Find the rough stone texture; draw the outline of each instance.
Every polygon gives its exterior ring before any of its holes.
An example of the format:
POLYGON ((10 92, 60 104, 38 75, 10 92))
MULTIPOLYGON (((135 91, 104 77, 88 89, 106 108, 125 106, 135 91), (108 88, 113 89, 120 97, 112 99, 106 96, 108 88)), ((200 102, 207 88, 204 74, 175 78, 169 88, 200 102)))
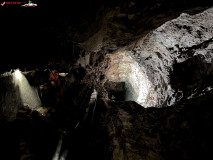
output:
MULTIPOLYGON (((110 0, 104 1, 88 0, 84 3, 79 0, 75 6, 73 1, 66 2, 66 6, 61 2, 56 4, 45 1, 37 11, 44 8, 44 13, 40 16, 31 12, 29 19, 17 17, 26 17, 26 10, 23 10, 23 15, 19 16, 19 12, 10 17, 10 24, 6 13, 1 20, 5 36, 1 34, 1 45, 7 56, 0 60, 0 73, 19 67, 23 71, 34 71, 26 75, 31 83, 40 88, 41 96, 44 107, 45 116, 41 116, 37 111, 23 107, 18 110, 17 118, 11 122, 5 121, 7 117, 1 115, 0 126, 0 154, 2 159, 25 159, 42 160, 52 159, 62 132, 63 143, 60 154, 68 151, 67 159, 103 159, 110 160, 143 159, 147 160, 196 159, 208 159, 207 157, 212 155, 212 130, 213 125, 212 116, 212 94, 205 94, 212 91, 212 40, 208 39, 212 33, 212 9, 194 16, 183 14, 177 18, 182 12, 193 14, 198 13, 212 6, 212 1, 188 0, 153 0, 149 1, 133 0, 110 0), (52 86, 49 80, 49 73, 42 72, 47 68, 69 73, 65 79, 61 79, 58 85, 52 86), (89 104, 92 91, 97 90, 97 100, 89 104), (127 100, 134 100, 149 108, 144 108, 136 103, 123 101, 125 91, 127 100), (154 108, 149 106, 158 107, 172 105, 175 101, 179 103, 174 106, 159 108, 154 108), (52 12, 47 11, 45 7, 51 8, 52 12), (107 82, 108 78, 114 82, 107 82), (123 89, 124 83, 127 88, 123 89), (3 19, 7 19, 6 24, 3 19), (63 11, 62 6, 66 7, 63 11), (29 33, 33 32, 33 36, 29 33)), ((12 85, 6 86, 0 84, 1 88, 10 89, 12 85)), ((0 93, 4 98, 6 93, 0 89, 0 93)), ((8 103, 14 103, 17 97, 8 103)))
POLYGON ((111 81, 118 82, 124 82, 126 87, 126 91, 125 100, 133 100, 137 102, 143 106, 156 106, 157 96, 154 91, 153 85, 152 84, 148 78, 148 77, 145 70, 129 55, 128 56, 128 52, 124 51, 116 54, 111 55, 111 63, 109 69, 106 74, 107 78, 111 81))
POLYGON ((168 160, 173 159, 177 160, 184 159, 209 159, 206 157, 211 156, 211 144, 213 141, 211 128, 213 124, 212 117, 212 94, 195 99, 192 99, 172 107, 158 108, 153 108, 151 107, 146 109, 132 102, 113 102, 109 104, 111 107, 108 111, 104 124, 107 128, 109 136, 108 152, 108 159, 119 160, 129 159, 130 160, 140 159, 149 160, 168 160))
MULTIPOLYGON (((195 62, 200 64, 199 70, 203 70, 202 75, 196 74, 198 80, 198 77, 209 77, 212 73, 212 58, 213 22, 213 8, 211 8, 199 14, 190 16, 190 15, 183 13, 178 18, 164 24, 152 32, 151 32, 135 44, 135 46, 129 51, 125 49, 119 51, 113 55, 109 55, 111 58, 111 62, 107 76, 112 81, 123 81, 127 83, 129 90, 134 93, 131 99, 146 107, 155 106, 171 106, 181 98, 176 96, 176 91, 171 87, 170 80, 172 71, 175 75, 176 70, 173 70, 173 65, 183 63, 187 60, 192 61, 195 59, 200 59, 195 62)), ((202 87, 196 84, 194 77, 187 79, 194 81, 194 85, 193 89, 202 87)), ((195 71, 192 64, 188 69, 188 70, 192 69, 194 73, 195 71)), ((183 92, 179 87, 177 92, 183 92)), ((179 80, 183 75, 178 74, 179 80)), ((180 79, 179 84, 183 83, 180 79)), ((193 63, 191 61, 189 65, 193 63)))
POLYGON ((144 36, 148 33, 154 29, 158 27, 167 21, 175 18, 182 12, 194 14, 197 12, 202 11, 202 9, 198 7, 191 10, 186 6, 182 6, 181 9, 182 11, 180 12, 177 8, 185 3, 188 3, 179 1, 179 4, 173 5, 178 2, 171 3, 173 2, 159 1, 151 1, 149 2, 145 1, 141 1, 135 0, 131 1, 127 1, 129 0, 121 2, 115 2, 116 5, 112 5, 108 9, 106 4, 101 7, 100 8, 97 13, 96 20, 100 19, 96 32, 87 39, 82 41, 80 41, 80 45, 87 51, 102 52, 106 52, 111 53, 115 51, 119 48, 130 44, 144 36), (170 7, 167 6, 166 3, 170 3, 170 7), (175 9, 175 12, 171 11, 175 9))
POLYGON ((14 76, 9 72, 3 73, 5 74, 0 75, 0 120, 6 120, 10 121, 14 120, 19 109, 23 103, 19 93, 19 86, 16 85, 14 80, 14 76))

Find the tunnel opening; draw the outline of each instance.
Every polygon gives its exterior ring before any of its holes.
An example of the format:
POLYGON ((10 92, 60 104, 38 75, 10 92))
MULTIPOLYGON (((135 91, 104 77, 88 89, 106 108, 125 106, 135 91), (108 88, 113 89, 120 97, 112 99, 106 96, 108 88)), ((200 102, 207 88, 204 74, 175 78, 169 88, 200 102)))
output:
POLYGON ((156 94, 154 90, 154 87, 148 78, 146 71, 144 68, 140 67, 138 63, 130 56, 129 56, 123 52, 119 52, 121 53, 114 54, 111 58, 111 62, 110 67, 107 72, 106 74, 109 81, 116 83, 117 82, 118 84, 121 83, 125 84, 125 93, 123 93, 124 97, 124 100, 129 101, 134 101, 141 105, 145 107, 149 107, 153 106, 153 107, 157 105, 157 98, 156 94))
POLYGON ((124 101, 126 96, 125 97, 126 93, 126 83, 124 82, 117 82, 107 81, 104 85, 104 87, 106 90, 108 94, 108 98, 111 100, 122 101, 124 101))

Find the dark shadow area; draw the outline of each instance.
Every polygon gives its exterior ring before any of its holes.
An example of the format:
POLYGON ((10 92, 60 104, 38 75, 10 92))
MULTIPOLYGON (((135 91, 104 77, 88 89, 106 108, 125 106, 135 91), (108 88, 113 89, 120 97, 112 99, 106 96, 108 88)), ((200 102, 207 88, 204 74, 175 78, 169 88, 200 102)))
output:
POLYGON ((110 100, 123 101, 125 100, 126 91, 125 82, 115 82, 107 81, 104 85, 105 88, 108 93, 108 96, 110 100))
POLYGON ((198 95, 202 93, 203 90, 207 87, 208 87, 212 86, 213 74, 213 68, 211 63, 207 63, 205 60, 205 57, 202 55, 197 55, 199 56, 195 56, 181 63, 177 63, 174 65, 174 69, 172 73, 171 74, 171 80, 172 88, 176 89, 177 90, 179 89, 183 91, 184 97, 190 96, 192 94, 198 95))

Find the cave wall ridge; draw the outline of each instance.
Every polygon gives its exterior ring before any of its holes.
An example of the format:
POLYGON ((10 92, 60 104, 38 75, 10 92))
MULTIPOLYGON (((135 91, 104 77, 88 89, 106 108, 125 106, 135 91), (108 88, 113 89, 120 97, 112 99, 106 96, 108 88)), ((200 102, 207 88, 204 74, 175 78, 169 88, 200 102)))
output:
MULTIPOLYGON (((113 77, 121 77, 116 79, 119 81, 126 81, 126 82, 133 93, 132 101, 133 100, 146 107, 155 106, 170 106, 181 99, 183 96, 181 90, 173 89, 170 83, 171 81, 171 73, 174 72, 173 67, 176 64, 183 63, 188 60, 196 58, 198 56, 202 56, 201 63, 208 63, 212 67, 213 47, 213 8, 210 8, 203 12, 195 15, 183 13, 177 18, 167 22, 156 29, 150 32, 135 43, 135 46, 131 49, 126 48, 115 53, 112 57, 111 61, 116 61, 116 56, 118 65, 115 68, 115 63, 111 62, 112 70, 118 70, 117 73, 111 71, 110 66, 108 74, 109 80, 116 81, 113 77), (137 76, 134 80, 131 78, 135 76, 131 74, 131 69, 136 70, 137 76), (130 67, 129 61, 124 59, 129 59, 134 66, 135 67, 130 67), (139 76, 137 75, 144 73, 144 76, 139 76), (149 82, 149 87, 147 87, 147 82, 149 82), (121 68, 127 68, 121 71, 121 68), (125 51, 125 55, 121 53, 125 51), (135 84, 141 82, 140 85, 135 84), (144 88, 148 89, 144 92, 144 88), (127 78, 120 78, 125 77, 127 78)), ((213 74, 212 69, 208 74, 213 74)))

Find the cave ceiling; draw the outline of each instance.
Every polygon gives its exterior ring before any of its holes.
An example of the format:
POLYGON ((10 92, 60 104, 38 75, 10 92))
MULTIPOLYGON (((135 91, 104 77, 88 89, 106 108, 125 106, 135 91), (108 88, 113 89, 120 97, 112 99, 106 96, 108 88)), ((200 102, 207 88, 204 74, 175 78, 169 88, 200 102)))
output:
MULTIPOLYGON (((93 0, 85 1, 82 0, 78 1, 73 1, 67 2, 61 0, 58 4, 48 1, 38 3, 40 6, 34 10, 26 9, 10 9, 4 8, 1 10, 4 15, 1 21, 1 44, 2 52, 1 56, 5 56, 1 60, 1 72, 7 71, 12 68, 25 67, 38 68, 38 66, 45 66, 51 60, 65 59, 68 57, 73 57, 71 51, 73 45, 88 52, 95 52, 101 54, 112 53, 122 47, 130 45, 154 29, 166 22, 177 17, 183 12, 191 14, 196 14, 212 6, 212 1, 186 0, 173 1, 163 0, 142 1, 136 0, 127 0, 123 1, 119 0, 113 1, 103 1, 93 0)), ((73 58, 77 61, 78 57, 73 58)))

